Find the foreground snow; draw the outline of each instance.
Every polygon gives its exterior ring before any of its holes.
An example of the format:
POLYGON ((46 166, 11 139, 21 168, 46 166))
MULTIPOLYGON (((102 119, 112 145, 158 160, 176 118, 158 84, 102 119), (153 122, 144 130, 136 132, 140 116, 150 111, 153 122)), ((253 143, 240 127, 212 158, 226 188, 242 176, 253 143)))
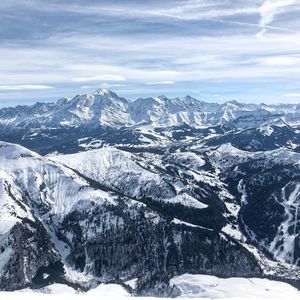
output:
POLYGON ((170 281, 182 291, 182 297, 190 298, 219 299, 296 299, 300 299, 300 292, 290 285, 282 282, 272 281, 267 279, 251 278, 232 278, 222 279, 214 276, 185 274, 174 278, 170 281))
MULTIPOLYGON (((273 281, 267 279, 249 278, 233 278, 223 279, 212 276, 202 275, 197 275, 185 274, 172 279, 171 282, 180 289, 182 294, 179 298, 184 299, 190 298, 199 299, 236 299, 278 299, 295 300, 300 299, 300 292, 289 284, 273 281)), ((125 300, 133 297, 122 287, 115 284, 101 285, 84 294, 79 293, 67 286, 59 284, 54 284, 50 286, 36 291, 27 289, 16 292, 0 292, 0 299, 11 300, 22 298, 24 300, 30 299, 31 300, 64 299, 68 296, 79 300, 100 299, 111 300, 109 299, 125 300)), ((137 297, 133 299, 139 300, 144 299, 150 300, 159 298, 146 297, 137 297)))

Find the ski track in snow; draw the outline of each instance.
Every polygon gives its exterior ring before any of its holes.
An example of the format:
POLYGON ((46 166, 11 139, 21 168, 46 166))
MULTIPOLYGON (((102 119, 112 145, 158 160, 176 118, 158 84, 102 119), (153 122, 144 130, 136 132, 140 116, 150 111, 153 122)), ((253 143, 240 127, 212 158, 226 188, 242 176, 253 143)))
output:
POLYGON ((297 226, 299 209, 299 199, 300 185, 298 182, 289 196, 287 200, 286 195, 286 186, 282 190, 282 196, 284 200, 281 204, 283 205, 287 216, 286 220, 281 224, 278 230, 278 233, 270 245, 270 251, 276 255, 280 259, 287 262, 292 263, 294 258, 295 240, 298 235, 296 230, 297 226), (288 231, 290 226, 294 227, 293 228, 293 234, 289 234, 288 231), (283 241, 282 246, 276 248, 276 244, 280 241, 283 241))

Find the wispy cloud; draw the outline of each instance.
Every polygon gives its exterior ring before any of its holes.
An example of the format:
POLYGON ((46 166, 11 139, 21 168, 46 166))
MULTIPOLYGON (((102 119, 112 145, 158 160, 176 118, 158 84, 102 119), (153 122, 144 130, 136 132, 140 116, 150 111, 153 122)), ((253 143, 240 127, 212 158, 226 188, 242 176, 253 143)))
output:
POLYGON ((283 56, 268 56, 258 59, 262 64, 269 66, 293 66, 300 65, 300 56, 287 56, 281 55, 283 56))
POLYGON ((144 84, 151 85, 171 85, 176 83, 174 81, 170 81, 166 80, 168 81, 153 82, 148 82, 144 84))
POLYGON ((74 2, 61 1, 59 2, 45 2, 41 0, 27 0, 11 1, 3 0, 2 6, 6 7, 16 5, 16 2, 20 6, 26 7, 36 11, 53 12, 57 12, 57 10, 67 13, 71 13, 79 15, 89 15, 119 17, 126 18, 126 17, 138 19, 139 18, 172 18, 186 20, 206 19, 210 18, 253 14, 259 12, 256 4, 260 1, 258 0, 248 1, 244 1, 245 5, 240 7, 233 4, 229 5, 224 5, 224 1, 216 0, 215 1, 189 0, 157 2, 154 4, 145 2, 143 6, 139 1, 126 1, 118 2, 114 1, 103 3, 96 5, 94 1, 74 2))
POLYGON ((292 5, 296 3, 296 0, 267 0, 265 1, 264 1, 259 10, 261 17, 259 24, 262 28, 258 35, 262 36, 267 30, 268 25, 272 23, 276 15, 286 11, 287 7, 292 5))
POLYGON ((60 1, 24 0, 3 0, 0 4, 1 29, 0 42, 0 81, 2 86, 0 100, 11 98, 13 93, 18 99, 38 94, 40 99, 65 95, 71 96, 81 89, 91 89, 101 87, 109 88, 128 95, 147 95, 154 92, 167 93, 188 94, 205 90, 202 94, 212 97, 217 94, 233 97, 259 95, 263 99, 277 95, 281 97, 293 90, 299 90, 300 64, 300 33, 296 32, 300 22, 294 12, 300 5, 298 1, 284 0, 191 0, 141 1, 133 0, 96 2, 92 0, 60 1), (29 86, 46 86, 33 93, 29 86))
POLYGON ((53 87, 52 86, 42 85, 0 85, 0 91, 15 91, 32 90, 44 90, 53 89, 53 87))
POLYGON ((113 88, 126 87, 126 84, 117 84, 103 83, 99 83, 101 84, 93 85, 86 85, 79 87, 82 89, 91 89, 106 88, 106 89, 113 88))
MULTIPOLYGON (((208 21, 225 23, 251 27, 262 28, 259 34, 261 36, 269 29, 281 31, 293 32, 292 28, 287 28, 270 25, 276 15, 286 11, 286 7, 296 3, 296 0, 280 0, 224 1, 213 1, 215 2, 198 0, 165 1, 166 5, 160 5, 157 2, 156 5, 148 4, 140 5, 138 1, 131 3, 124 0, 123 5, 114 2, 97 5, 93 2, 85 1, 85 4, 79 2, 73 3, 63 1, 54 3, 37 0, 29 0, 31 1, 20 0, 18 3, 33 10, 53 13, 58 11, 76 15, 83 15, 99 17, 107 17, 123 19, 145 20, 149 21, 153 20, 170 19, 185 21, 208 21), (260 23, 238 20, 231 20, 228 18, 243 17, 247 18, 252 15, 260 16, 260 23)), ((8 1, 4 1, 4 7, 10 6, 8 1)))
POLYGON ((290 94, 285 94, 284 97, 300 97, 300 93, 288 93, 290 94))
POLYGON ((126 80, 123 76, 117 75, 95 75, 97 76, 85 77, 72 78, 71 81, 76 82, 84 82, 101 81, 126 81, 126 80))

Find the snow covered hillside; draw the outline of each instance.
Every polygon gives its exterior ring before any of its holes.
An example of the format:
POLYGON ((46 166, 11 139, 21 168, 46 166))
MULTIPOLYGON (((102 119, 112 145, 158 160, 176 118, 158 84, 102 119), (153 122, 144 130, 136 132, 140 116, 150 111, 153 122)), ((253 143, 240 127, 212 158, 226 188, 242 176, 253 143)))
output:
MULTIPOLYGON (((249 278, 235 278, 221 279, 213 276, 203 275, 195 275, 185 274, 171 279, 171 283, 179 290, 180 294, 177 298, 184 299, 211 299, 209 300, 220 299, 226 300, 233 299, 273 299, 271 300, 291 299, 295 300, 300 299, 300 294, 298 290, 285 283, 272 281, 267 279, 249 278)), ((79 293, 69 287, 58 284, 54 284, 44 288, 34 291, 27 289, 16 292, 0 292, 0 299, 14 300, 20 298, 33 300, 38 299, 42 300, 47 299, 65 299, 65 297, 71 297, 78 300, 101 299, 116 299, 123 300, 133 298, 121 285, 113 284, 101 285, 85 293, 79 293)), ((144 297, 133 297, 137 300, 144 299, 144 297)), ((147 297, 148 300, 160 298, 147 297)))

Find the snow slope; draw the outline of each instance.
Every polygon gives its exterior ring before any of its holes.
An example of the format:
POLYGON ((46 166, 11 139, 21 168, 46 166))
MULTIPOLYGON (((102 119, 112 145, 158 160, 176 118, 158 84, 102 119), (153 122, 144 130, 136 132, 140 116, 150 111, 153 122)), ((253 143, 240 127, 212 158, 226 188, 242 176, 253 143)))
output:
MULTIPOLYGON (((87 205, 92 202, 101 205, 107 203, 114 205, 113 197, 104 191, 92 189, 83 178, 77 176, 74 172, 35 153, 18 145, 0 142, 0 245, 1 249, 0 256, 0 284, 7 289, 13 289, 31 283, 33 278, 40 267, 49 265, 60 260, 60 255, 65 256, 59 252, 59 247, 55 248, 53 243, 57 242, 54 232, 56 227, 71 210, 83 203, 87 205)), ((67 252, 67 247, 63 248, 67 252)))
MULTIPOLYGON (((254 300, 265 299, 280 300, 284 299, 289 300, 295 300, 300 299, 300 292, 286 283, 273 281, 267 279, 249 278, 233 278, 223 279, 212 276, 204 275, 197 275, 185 274, 171 279, 171 283, 177 287, 181 293, 180 299, 204 299, 208 300, 219 299, 227 300, 231 299, 240 300, 254 300)), ((101 285, 93 289, 86 293, 79 293, 69 287, 58 284, 54 284, 50 286, 39 290, 31 290, 27 289, 16 292, 0 292, 0 300, 14 300, 20 297, 25 300, 29 299, 33 300, 37 299, 40 300, 55 299, 59 300, 68 297, 72 297, 72 299, 84 300, 103 299, 107 300, 114 299, 122 300, 129 299, 134 299, 138 300, 145 299, 145 297, 133 297, 121 286, 114 284, 101 285)), ((146 297, 150 300, 155 300, 160 298, 146 297)))
MULTIPOLYGON (((130 153, 109 147, 74 154, 51 157, 51 159, 74 169, 88 177, 116 191, 121 192, 127 196, 133 198, 139 198, 145 196, 158 200, 162 200, 169 203, 179 203, 185 206, 201 209, 206 208, 208 205, 202 203, 186 193, 176 194, 174 189, 164 179, 161 175, 150 171, 137 164, 130 153)), ((192 164, 198 163, 192 167, 197 168, 205 163, 195 155, 189 155, 179 155, 182 161, 188 161, 192 164)))
POLYGON ((174 278, 170 282, 180 289, 182 298, 193 298, 200 299, 198 298, 211 299, 275 299, 300 299, 300 292, 293 287, 285 283, 272 281, 267 279, 249 278, 230 278, 224 279, 213 276, 185 274, 174 278))
MULTIPOLYGON (((85 181, 70 170, 52 162, 25 148, 14 144, 0 142, 0 159, 1 181, 5 183, 9 178, 13 181, 15 188, 21 192, 25 193, 37 204, 39 199, 45 206, 50 213, 52 213, 64 215, 68 213, 74 204, 81 200, 86 199, 86 194, 91 199, 107 199, 110 197, 104 192, 92 190, 85 181)), ((4 192, 2 184, 2 193, 4 192)))

